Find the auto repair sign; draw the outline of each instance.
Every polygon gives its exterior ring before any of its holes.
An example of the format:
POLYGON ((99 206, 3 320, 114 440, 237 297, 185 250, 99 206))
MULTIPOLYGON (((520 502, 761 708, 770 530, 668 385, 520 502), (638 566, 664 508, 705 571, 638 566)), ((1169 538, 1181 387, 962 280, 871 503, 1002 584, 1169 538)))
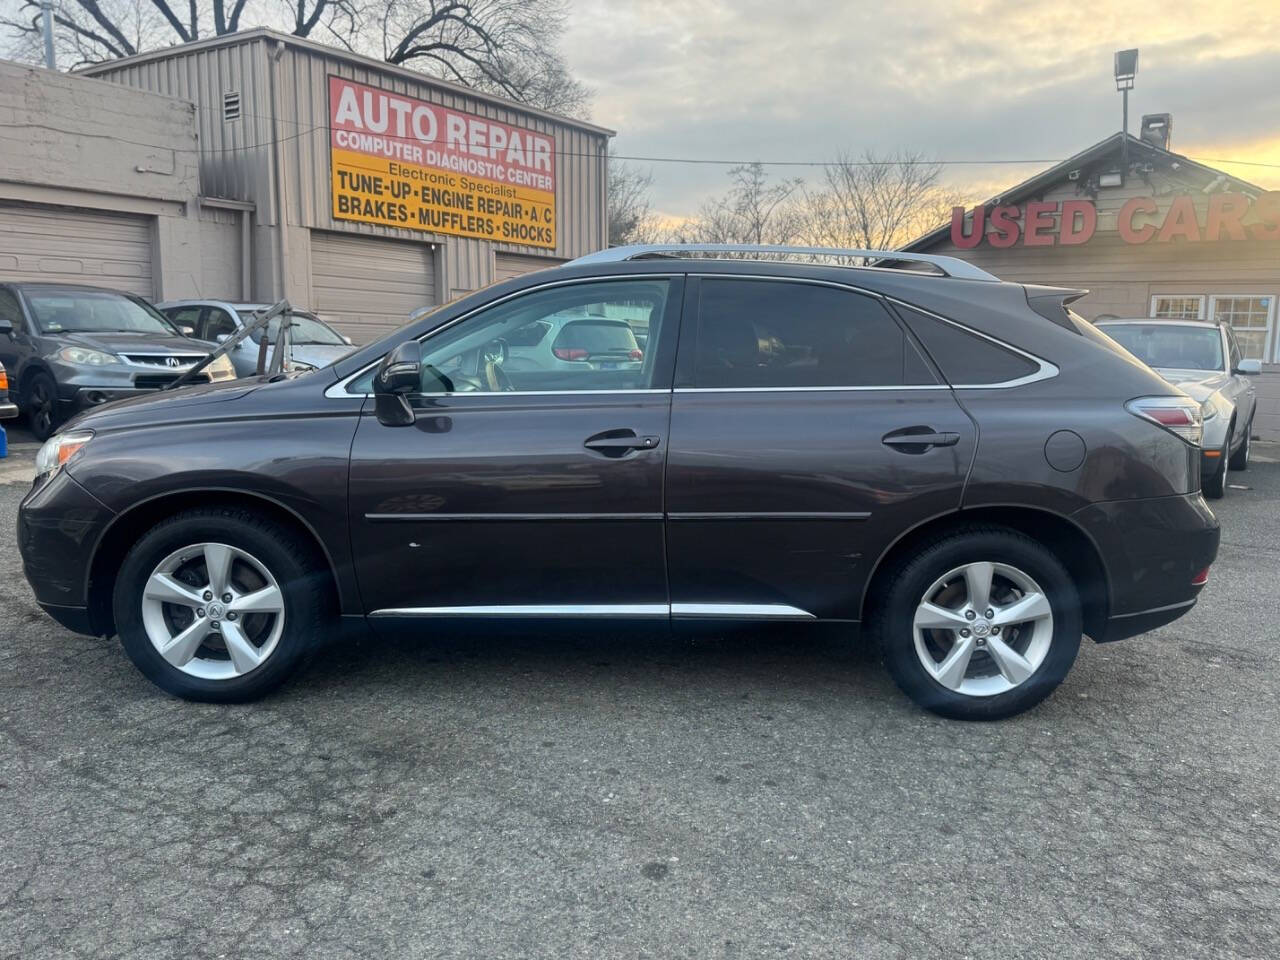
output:
POLYGON ((550 136, 330 75, 328 82, 333 217, 337 219, 547 248, 556 247, 555 146, 550 136))

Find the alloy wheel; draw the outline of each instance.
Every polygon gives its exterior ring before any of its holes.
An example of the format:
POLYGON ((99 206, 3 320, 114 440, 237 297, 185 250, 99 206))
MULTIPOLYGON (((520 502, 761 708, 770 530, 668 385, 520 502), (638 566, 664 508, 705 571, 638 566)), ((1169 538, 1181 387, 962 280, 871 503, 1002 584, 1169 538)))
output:
POLYGON ((29 401, 30 406, 28 411, 33 432, 38 436, 47 436, 52 430, 53 421, 54 401, 46 383, 42 380, 37 380, 32 386, 29 401))
POLYGON ((1027 573, 1008 564, 980 561, 957 567, 940 576, 924 593, 913 617, 915 649, 922 667, 941 685, 960 694, 978 697, 993 696, 1016 688, 1032 676, 1044 661, 1050 649, 1054 626, 1051 606, 1047 595, 1027 573))
POLYGON ((242 676, 261 666, 277 647, 285 624, 284 596, 275 578, 262 562, 242 549, 225 544, 208 542, 189 545, 170 554, 156 566, 147 580, 142 599, 142 623, 148 638, 162 658, 178 670, 201 679, 224 680, 242 676))

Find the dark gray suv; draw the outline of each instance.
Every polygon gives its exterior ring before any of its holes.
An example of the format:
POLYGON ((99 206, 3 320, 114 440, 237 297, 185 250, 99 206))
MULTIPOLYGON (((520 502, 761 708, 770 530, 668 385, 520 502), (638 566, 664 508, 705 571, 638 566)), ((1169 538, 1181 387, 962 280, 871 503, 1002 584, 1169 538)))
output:
POLYGON ((1195 603, 1218 547, 1218 524, 1199 493, 1200 407, 1067 308, 1078 292, 1005 283, 952 257, 821 250, 876 265, 856 268, 771 259, 816 251, 718 247, 622 247, 497 285, 415 317, 397 332, 311 374, 201 385, 106 406, 79 418, 46 444, 18 523, 25 571, 43 608, 72 630, 119 638, 142 672, 165 690, 195 700, 252 699, 284 681, 322 636, 341 627, 429 634, 498 621, 610 624, 637 621, 680 632, 785 623, 796 631, 823 625, 874 639, 900 687, 923 707, 958 718, 1001 718, 1034 706, 1065 678, 1083 635, 1100 642, 1126 638, 1178 618, 1195 603), (508 370, 509 343, 532 325, 567 315, 625 319, 649 335, 640 362, 607 369, 586 362, 548 369, 508 370))

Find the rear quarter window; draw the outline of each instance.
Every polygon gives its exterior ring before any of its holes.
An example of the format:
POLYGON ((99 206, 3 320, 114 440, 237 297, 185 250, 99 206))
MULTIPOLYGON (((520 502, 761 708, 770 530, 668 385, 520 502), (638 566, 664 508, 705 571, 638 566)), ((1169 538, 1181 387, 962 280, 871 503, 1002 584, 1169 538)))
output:
POLYGON ((920 341, 948 382, 952 384, 971 385, 997 384, 1019 379, 1036 373, 1040 366, 1027 358, 980 336, 968 332, 960 327, 911 308, 899 307, 899 311, 910 329, 920 341))

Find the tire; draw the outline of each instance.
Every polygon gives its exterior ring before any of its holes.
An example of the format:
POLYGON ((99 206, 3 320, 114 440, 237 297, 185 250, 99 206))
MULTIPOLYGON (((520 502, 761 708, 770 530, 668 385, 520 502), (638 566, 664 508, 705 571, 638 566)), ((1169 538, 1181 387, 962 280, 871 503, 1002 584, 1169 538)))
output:
POLYGON ((1251 449, 1252 419, 1244 426, 1244 436, 1239 450, 1230 456, 1229 463, 1229 469, 1236 471, 1243 471, 1248 468, 1251 449))
POLYGON ((1083 629, 1080 595, 1069 573, 1048 549, 1026 536, 1003 527, 976 526, 951 533, 925 546, 890 572, 887 586, 872 622, 886 668, 903 692, 921 707, 947 718, 966 720, 998 720, 1022 713, 1045 699, 1064 680, 1077 655, 1083 629), (963 614, 973 587, 970 570, 980 584, 984 567, 992 570, 988 600, 997 614, 990 620, 980 608, 972 619, 963 614), (1022 601, 1030 620, 1007 619, 999 624, 1003 611, 1022 601), (963 657, 961 632, 968 631, 969 654, 963 657), (946 629, 916 626, 931 621, 946 622, 946 629), (947 658, 958 651, 964 662, 947 658), (937 669, 925 668, 926 655, 937 669), (921 606, 932 597, 933 609, 921 606))
POLYGON ((192 701, 230 703, 251 701, 271 692, 296 671, 331 626, 331 580, 309 545, 288 528, 267 517, 245 509, 212 507, 184 511, 154 526, 128 551, 113 589, 113 608, 119 636, 127 655, 147 678, 170 694, 192 701), (209 589, 220 579, 233 600, 226 604, 209 589), (157 645, 167 636, 174 640, 166 657, 157 645), (228 575, 210 572, 225 563, 228 575), (167 580, 152 580, 162 570, 167 580))
POLYGON ((22 393, 22 411, 26 416, 29 428, 35 438, 43 442, 55 433, 61 420, 59 413, 56 382, 47 372, 35 371, 25 381, 22 393))
POLYGON ((1217 466, 1209 475, 1202 477, 1202 491, 1205 497, 1212 499, 1222 499, 1226 493, 1226 480, 1231 442, 1231 436, 1229 432, 1221 451, 1217 466))

